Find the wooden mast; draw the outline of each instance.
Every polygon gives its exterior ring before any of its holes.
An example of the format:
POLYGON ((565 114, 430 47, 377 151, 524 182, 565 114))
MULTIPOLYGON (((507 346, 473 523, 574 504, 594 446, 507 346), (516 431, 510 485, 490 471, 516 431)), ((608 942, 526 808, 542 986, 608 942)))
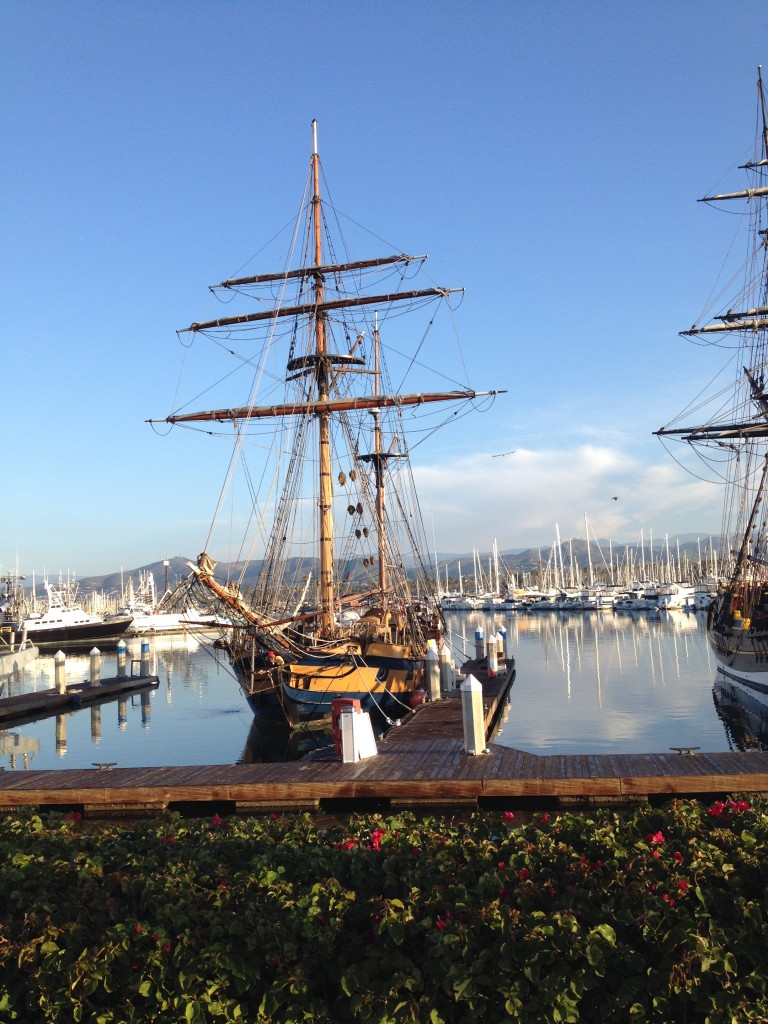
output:
MULTIPOLYGON (((387 549, 384 468, 382 457, 383 451, 379 409, 375 409, 372 414, 374 419, 374 438, 376 497, 378 544, 378 577, 382 608, 387 609, 387 549)), ((380 394, 379 336, 378 315, 375 313, 374 332, 374 394, 380 394)))
MULTIPOLYGON (((332 510, 333 487, 331 473, 330 416, 329 411, 321 410, 318 414, 319 446, 319 576, 320 631, 322 636, 331 636, 335 630, 334 601, 333 532, 334 528, 332 510)), ((327 402, 329 397, 329 366, 326 358, 326 314, 322 306, 324 299, 324 280, 321 272, 315 275, 315 300, 317 307, 315 318, 316 388, 319 403, 327 402)), ((319 156, 317 142, 317 121, 312 120, 313 141, 312 164, 313 187, 312 212, 314 234, 315 268, 322 268, 322 210, 320 193, 319 156)))

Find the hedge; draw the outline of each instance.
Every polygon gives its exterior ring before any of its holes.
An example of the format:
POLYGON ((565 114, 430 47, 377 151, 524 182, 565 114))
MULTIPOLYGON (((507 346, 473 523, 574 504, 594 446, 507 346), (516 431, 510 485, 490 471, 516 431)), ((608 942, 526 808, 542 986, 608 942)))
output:
POLYGON ((512 811, 479 813, 464 821, 399 815, 358 815, 325 829, 310 815, 192 820, 175 815, 134 824, 92 824, 78 815, 28 813, 0 819, 0 1021, 105 1024, 203 1022, 423 1024, 598 1022, 681 1024, 768 1021, 768 802, 735 797, 712 804, 678 800, 661 807, 535 815, 522 823, 512 811))

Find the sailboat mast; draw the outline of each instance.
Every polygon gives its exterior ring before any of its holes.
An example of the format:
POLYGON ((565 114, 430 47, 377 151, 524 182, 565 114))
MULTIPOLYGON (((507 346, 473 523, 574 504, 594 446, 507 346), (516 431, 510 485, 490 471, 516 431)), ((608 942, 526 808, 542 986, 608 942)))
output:
MULTIPOLYGON (((379 410, 373 411, 374 425, 374 438, 376 498, 378 545, 378 576, 382 607, 387 608, 387 547, 384 466, 381 427, 379 410)), ((380 381, 378 314, 375 314, 374 331, 374 368, 373 381, 375 394, 381 394, 380 381)))
MULTIPOLYGON (((331 636, 335 626, 333 602, 334 582, 333 550, 334 544, 334 528, 332 512, 333 491, 331 473, 330 428, 330 413, 321 410, 318 414, 319 444, 319 580, 320 626, 321 634, 331 636)), ((323 358, 326 354, 326 315, 321 305, 324 299, 324 279, 320 272, 315 275, 314 294, 317 310, 315 318, 315 349, 317 357, 316 379, 317 395, 320 402, 327 401, 329 396, 328 361, 323 358)), ((313 181, 312 211, 315 267, 319 268, 323 266, 322 247, 322 208, 320 190, 319 155, 317 141, 317 120, 312 120, 313 145, 311 165, 313 181)))

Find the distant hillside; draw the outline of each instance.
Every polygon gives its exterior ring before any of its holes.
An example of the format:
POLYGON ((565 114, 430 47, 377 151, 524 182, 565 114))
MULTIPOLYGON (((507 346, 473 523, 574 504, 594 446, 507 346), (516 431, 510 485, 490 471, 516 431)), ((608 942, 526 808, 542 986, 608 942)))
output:
MULTIPOLYGON (((644 563, 650 575, 652 567, 666 566, 668 558, 674 567, 698 566, 700 561, 707 562, 710 556, 708 539, 695 534, 687 534, 670 538, 665 542, 644 543, 642 549, 637 541, 620 543, 602 539, 590 541, 589 550, 584 539, 571 539, 561 542, 560 551, 563 566, 585 569, 591 564, 595 572, 609 568, 611 561, 615 567, 631 565, 639 568, 644 563)), ((159 597, 167 586, 173 589, 190 574, 188 562, 196 560, 192 557, 175 556, 128 570, 112 571, 100 576, 90 576, 79 580, 80 593, 99 592, 110 595, 120 595, 130 579, 137 585, 142 572, 152 572, 159 597)), ((501 574, 530 574, 555 563, 554 545, 550 544, 538 548, 510 548, 499 552, 499 565, 501 574)), ((485 575, 488 571, 493 552, 486 550, 475 555, 472 551, 462 553, 437 552, 440 579, 444 584, 446 569, 450 580, 458 580, 459 569, 464 580, 473 575, 476 560, 485 575)), ((243 563, 218 563, 215 575, 221 579, 239 579, 243 571, 243 563)), ((257 560, 246 567, 242 586, 246 590, 255 584, 262 564, 257 560)), ((302 570, 308 572, 311 565, 308 561, 302 570)), ((722 557, 714 544, 717 557, 722 557)))

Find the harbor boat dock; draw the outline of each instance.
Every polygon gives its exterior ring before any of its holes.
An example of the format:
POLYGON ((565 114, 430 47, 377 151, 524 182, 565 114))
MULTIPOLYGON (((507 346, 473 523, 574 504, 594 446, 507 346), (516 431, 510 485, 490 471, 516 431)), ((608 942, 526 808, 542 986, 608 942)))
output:
MULTIPOLYGON (((336 752, 293 762, 163 767, 124 767, 106 762, 90 769, 13 771, 0 773, 0 812, 12 813, 27 805, 43 810, 76 811, 89 817, 144 816, 176 811, 196 816, 300 811, 333 813, 376 810, 385 813, 413 807, 421 810, 547 808, 604 802, 617 803, 676 796, 712 796, 733 793, 768 793, 768 751, 707 753, 688 747, 650 754, 570 755, 539 755, 489 742, 487 753, 468 754, 463 736, 461 691, 457 689, 419 707, 400 727, 393 728, 377 743, 377 755, 346 764, 336 752)), ((490 737, 504 713, 514 676, 514 663, 510 658, 506 670, 490 680, 481 663, 469 663, 463 668, 483 684, 483 714, 490 737)), ((148 680, 137 677, 121 680, 124 684, 146 685, 148 680)), ((100 686, 106 697, 112 692, 105 679, 100 686)))
POLYGON ((159 681, 157 676, 139 675, 100 679, 96 684, 88 681, 68 685, 61 689, 51 688, 0 698, 0 728, 13 727, 42 718, 69 713, 79 708, 98 704, 137 692, 157 688, 159 681))

